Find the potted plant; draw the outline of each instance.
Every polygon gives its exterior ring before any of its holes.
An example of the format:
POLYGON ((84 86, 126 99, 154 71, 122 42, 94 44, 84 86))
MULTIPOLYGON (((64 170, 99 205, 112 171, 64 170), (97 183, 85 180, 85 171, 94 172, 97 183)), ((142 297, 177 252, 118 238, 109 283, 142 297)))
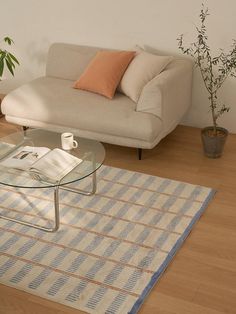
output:
MULTIPOLYGON (((14 72, 16 64, 20 65, 16 57, 12 54, 6 50, 0 48, 0 80, 2 80, 2 76, 4 71, 5 66, 6 66, 10 73, 14 76, 14 72)), ((15 42, 9 37, 4 37, 2 41, 3 41, 10 46, 15 42)))
MULTIPOLYGON (((0 80, 1 82, 4 71, 6 65, 7 70, 14 76, 14 72, 16 64, 19 65, 19 63, 17 59, 13 54, 6 50, 0 48, 0 80)), ((10 46, 14 43, 12 39, 9 37, 4 37, 2 41, 8 45, 10 46)), ((2 116, 1 109, 0 111, 0 117, 2 116)), ((0 100, 0 105, 1 103, 1 98, 0 100)))
POLYGON ((229 76, 236 77, 236 41, 233 40, 232 46, 229 52, 227 53, 220 49, 220 54, 212 57, 210 48, 208 44, 208 38, 206 26, 205 24, 207 16, 209 16, 208 9, 203 5, 199 16, 201 23, 199 27, 196 27, 197 36, 195 42, 190 44, 189 48, 185 48, 183 42, 183 34, 177 39, 179 48, 184 54, 189 55, 194 58, 195 64, 199 69, 207 91, 209 95, 208 98, 210 102, 210 110, 212 118, 212 125, 202 129, 201 134, 204 151, 206 156, 212 158, 217 158, 222 155, 223 149, 228 133, 226 129, 218 126, 217 121, 222 115, 230 110, 230 108, 224 104, 219 104, 218 99, 218 93, 224 82, 229 76))

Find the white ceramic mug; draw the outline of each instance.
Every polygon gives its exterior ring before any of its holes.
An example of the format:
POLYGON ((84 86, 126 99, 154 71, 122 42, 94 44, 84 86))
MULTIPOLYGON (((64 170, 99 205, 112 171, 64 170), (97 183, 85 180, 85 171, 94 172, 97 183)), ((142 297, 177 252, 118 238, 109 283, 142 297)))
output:
POLYGON ((72 133, 66 132, 67 133, 62 133, 61 136, 61 144, 63 149, 66 150, 70 150, 74 148, 77 148, 78 146, 78 144, 76 140, 74 140, 74 135, 72 133))

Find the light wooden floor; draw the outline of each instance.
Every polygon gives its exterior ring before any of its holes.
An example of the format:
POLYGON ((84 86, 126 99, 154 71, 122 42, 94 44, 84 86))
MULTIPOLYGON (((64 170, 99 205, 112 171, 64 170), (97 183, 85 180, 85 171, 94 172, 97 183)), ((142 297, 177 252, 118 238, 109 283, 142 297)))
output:
MULTIPOLYGON (((150 151, 144 151, 143 161, 136 160, 136 153, 134 149, 109 145, 105 145, 107 153, 105 164, 169 178, 212 187, 218 190, 217 194, 209 206, 164 274, 152 291, 141 309, 139 314, 205 314, 236 313, 236 135, 230 135, 222 158, 214 160, 205 158, 202 153, 199 133, 199 129, 180 126, 154 149, 150 151)), ((72 309, 8 287, 0 285, 0 314, 39 314, 43 313, 48 314, 83 313, 72 309)), ((0 136, 14 131, 15 127, 6 123, 1 118, 0 123, 0 136)))

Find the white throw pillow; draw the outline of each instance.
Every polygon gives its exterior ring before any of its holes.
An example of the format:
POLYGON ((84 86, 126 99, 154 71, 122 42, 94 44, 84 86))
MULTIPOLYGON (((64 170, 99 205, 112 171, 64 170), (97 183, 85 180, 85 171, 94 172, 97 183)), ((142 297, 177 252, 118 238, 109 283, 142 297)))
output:
POLYGON ((143 51, 138 51, 135 57, 129 65, 125 73, 124 74, 120 83, 119 90, 121 92, 130 98, 135 102, 137 102, 145 85, 162 71, 163 71, 166 66, 170 63, 173 57, 169 56, 160 56, 156 55, 143 51))

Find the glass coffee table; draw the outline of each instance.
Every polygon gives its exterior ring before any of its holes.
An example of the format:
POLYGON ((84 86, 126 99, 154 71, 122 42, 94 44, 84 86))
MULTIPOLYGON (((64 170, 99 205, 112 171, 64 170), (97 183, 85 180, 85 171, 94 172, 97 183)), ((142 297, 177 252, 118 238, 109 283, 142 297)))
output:
MULTIPOLYGON (((59 189, 67 190, 68 191, 85 195, 93 195, 96 191, 96 171, 102 166, 105 156, 105 150, 102 144, 98 141, 75 137, 75 139, 78 143, 78 147, 68 152, 83 161, 59 181, 51 182, 34 178, 29 172, 13 168, 5 167, 0 164, 0 184, 14 188, 30 189, 53 188, 54 190, 54 223, 53 227, 47 227, 10 217, 0 214, 0 218, 8 220, 49 232, 54 232, 58 229, 60 224, 59 201, 59 189), (70 186, 72 183, 81 180, 91 175, 92 183, 92 187, 90 191, 79 190, 70 186)), ((0 163, 20 147, 28 146, 37 147, 46 147, 50 149, 61 148, 61 133, 52 132, 47 130, 37 129, 29 130, 14 133, 5 137, 0 138, 0 163)))

